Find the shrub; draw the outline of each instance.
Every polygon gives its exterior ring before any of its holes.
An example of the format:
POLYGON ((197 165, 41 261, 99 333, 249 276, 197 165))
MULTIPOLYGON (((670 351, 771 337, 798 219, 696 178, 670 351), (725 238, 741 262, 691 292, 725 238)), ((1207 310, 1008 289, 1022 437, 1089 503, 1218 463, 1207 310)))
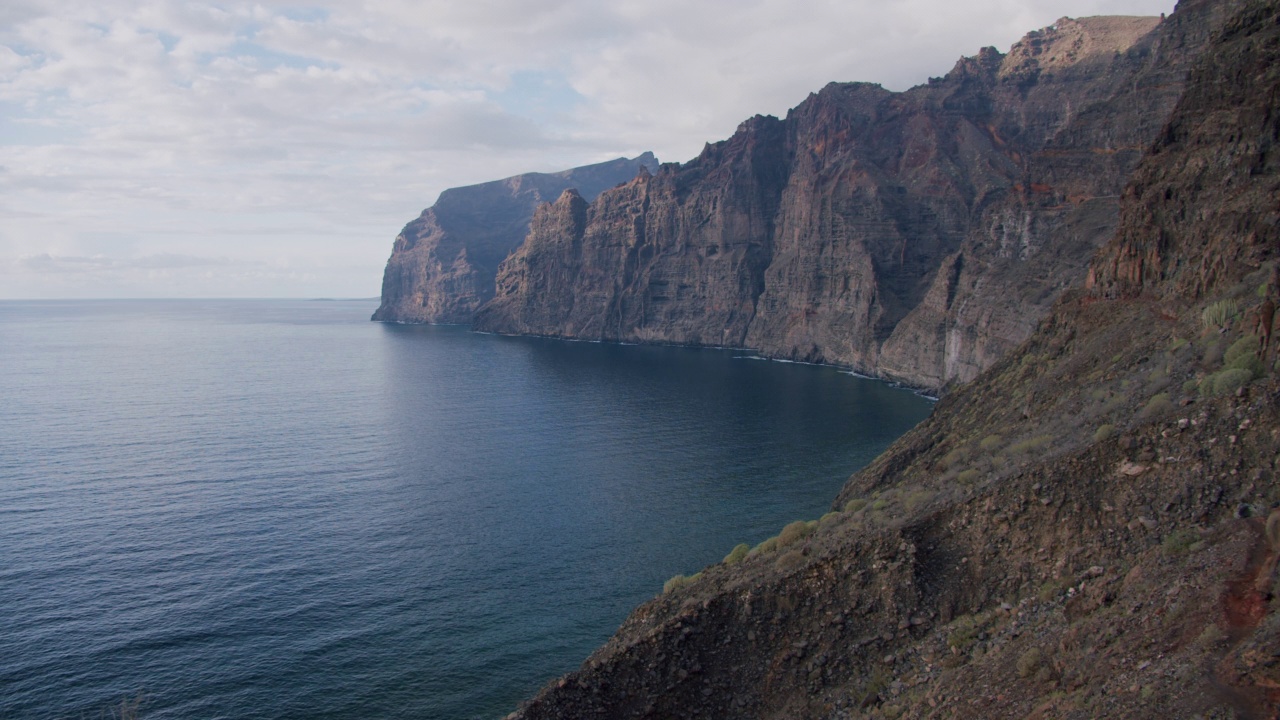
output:
POLYGON ((1221 343, 1217 342, 1211 342, 1206 345, 1201 361, 1204 369, 1212 369, 1218 367, 1223 358, 1223 352, 1221 343))
POLYGON ((1011 454, 1021 454, 1040 449, 1049 443, 1053 438, 1049 435, 1041 435, 1021 441, 1010 446, 1007 451, 1011 454))
POLYGON ((1181 556, 1197 549, 1201 544, 1200 533, 1193 528, 1182 528, 1171 533, 1165 537, 1162 543, 1162 549, 1168 556, 1181 556))
POLYGON ((812 533, 816 525, 802 520, 798 520, 791 523, 784 527, 777 537, 777 547, 783 547, 789 545, 806 537, 812 533))
POLYGON ((823 526, 824 527, 832 524, 838 521, 841 516, 841 513, 836 511, 830 511, 821 516, 818 521, 819 526, 823 526))
POLYGON ((1189 340, 1182 338, 1175 338, 1173 342, 1170 347, 1170 351, 1176 351, 1184 347, 1189 344, 1189 340))
POLYGON ((993 434, 985 437, 980 441, 979 446, 983 451, 989 452, 998 447, 1002 443, 1003 439, 1000 435, 993 434))
POLYGON ((1238 304, 1233 299, 1223 299, 1215 302, 1207 306, 1202 312, 1201 319, 1205 327, 1213 329, 1225 327, 1231 323, 1239 314, 1238 304))
POLYGON ((961 447, 952 450, 948 453, 939 461, 939 465, 942 470, 946 470, 959 463, 964 461, 968 455, 968 449, 961 447))
POLYGON ((973 483, 978 479, 980 473, 977 469, 971 468, 960 472, 956 478, 958 482, 965 485, 969 485, 973 483))
POLYGON ((775 562, 775 567, 781 571, 788 571, 800 566, 804 560, 804 555, 802 551, 798 550, 792 550, 781 555, 775 562))
POLYGON ((1021 654, 1016 663, 1016 669, 1019 677, 1026 678, 1030 677, 1036 673, 1039 668, 1042 661, 1042 656, 1041 651, 1037 648, 1033 648, 1021 654))
POLYGON ((1232 393, 1252 380, 1253 376, 1251 371, 1238 368, 1228 368, 1206 377, 1200 384, 1199 388, 1201 396, 1214 397, 1226 395, 1232 393))
POLYGON ((1159 393, 1151 398, 1142 409, 1139 413, 1139 417, 1143 419, 1151 419, 1167 412, 1174 407, 1167 393, 1159 393))
POLYGON ((905 509, 909 512, 913 511, 917 508, 924 504, 933 497, 933 493, 926 490, 918 490, 912 492, 905 497, 902 502, 905 509))
POLYGON ((965 615, 956 619, 952 631, 948 634, 947 641, 948 646, 962 652, 966 651, 976 642, 977 636, 983 623, 983 618, 970 615, 965 615))
POLYGON ((1112 437, 1114 433, 1114 425, 1110 424, 1103 424, 1096 429, 1093 438, 1094 442, 1100 443, 1112 437))
POLYGON ((1044 602, 1049 602, 1059 595, 1063 588, 1061 582, 1054 580, 1048 580, 1040 587, 1037 593, 1037 597, 1044 602))
POLYGON ((669 594, 686 586, 691 583, 691 579, 683 574, 679 574, 669 579, 664 583, 663 590, 663 594, 669 594))
POLYGON ((863 509, 869 502, 863 498, 856 498, 847 502, 844 508, 845 512, 853 513, 863 509))
POLYGON ((748 554, 752 556, 770 552, 778 548, 778 539, 776 535, 763 541, 753 548, 748 554))
POLYGON ((745 543, 740 543, 734 547, 728 555, 724 558, 723 563, 727 565, 732 565, 736 564, 746 557, 751 548, 745 543))
POLYGON ((1261 360, 1257 357, 1256 352, 1260 346, 1260 341, 1256 336, 1248 335, 1233 343, 1224 354, 1224 367, 1230 369, 1245 369, 1251 373, 1251 379, 1259 377, 1265 374, 1265 369, 1261 360))

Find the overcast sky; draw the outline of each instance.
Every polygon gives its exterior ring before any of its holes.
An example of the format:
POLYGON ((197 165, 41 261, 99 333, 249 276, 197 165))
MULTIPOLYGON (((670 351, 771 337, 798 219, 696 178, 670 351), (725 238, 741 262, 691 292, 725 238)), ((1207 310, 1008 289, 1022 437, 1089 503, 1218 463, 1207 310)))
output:
POLYGON ((546 0, 183 1, 171 0, 1 0, 0 5, 0 298, 157 297, 370 297, 379 294, 382 269, 396 234, 444 189, 531 171, 551 171, 651 150, 663 161, 685 161, 756 113, 780 115, 829 81, 873 81, 899 91, 947 72, 957 59, 990 44, 1005 50, 1021 36, 1065 16, 1171 13, 1174 0, 546 0))

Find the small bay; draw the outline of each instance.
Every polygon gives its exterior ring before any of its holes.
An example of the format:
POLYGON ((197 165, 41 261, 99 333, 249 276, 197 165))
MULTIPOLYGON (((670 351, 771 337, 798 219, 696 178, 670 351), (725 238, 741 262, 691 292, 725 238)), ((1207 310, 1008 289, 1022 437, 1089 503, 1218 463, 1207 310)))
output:
POLYGON ((791 520, 820 517, 846 478, 928 414, 932 403, 907 391, 828 368, 759 361, 740 351, 598 344, 479 335, 460 327, 383 325, 367 321, 377 301, 0 301, 0 667, 0 719, 100 717, 123 698, 143 697, 143 718, 500 718, 551 678, 574 668, 669 577, 719 561, 737 542, 757 543, 791 520))

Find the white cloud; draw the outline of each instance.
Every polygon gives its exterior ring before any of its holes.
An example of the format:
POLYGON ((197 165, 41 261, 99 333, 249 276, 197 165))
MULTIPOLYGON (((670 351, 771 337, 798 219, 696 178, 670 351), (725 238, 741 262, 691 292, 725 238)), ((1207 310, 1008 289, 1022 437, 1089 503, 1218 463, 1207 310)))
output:
POLYGON ((958 58, 988 44, 1005 48, 1024 33, 1067 15, 1168 12, 1173 0, 987 0, 966 4, 911 0, 889 3, 866 0, 615 0, 547 0, 538 4, 505 0, 319 0, 306 4, 273 0, 10 0, 0 7, 0 199, 0 297, 73 292, 49 279, 93 272, 95 292, 128 294, 375 295, 392 236, 442 189, 532 170, 554 170, 652 149, 664 160, 684 161, 755 113, 781 114, 830 80, 871 80, 899 90, 946 72, 958 58), (228 265, 155 266, 155 258, 227 258, 228 265))

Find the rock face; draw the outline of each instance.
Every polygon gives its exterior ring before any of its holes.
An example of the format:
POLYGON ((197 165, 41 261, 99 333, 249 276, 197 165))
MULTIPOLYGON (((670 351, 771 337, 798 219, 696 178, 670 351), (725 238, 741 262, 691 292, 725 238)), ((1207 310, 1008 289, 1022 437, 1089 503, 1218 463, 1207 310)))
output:
POLYGON ((1280 353, 1256 355, 1250 313, 1280 298, 1280 112, 1280 0, 1245 0, 1216 6, 1230 16, 1208 28, 1213 41, 1196 64, 1185 93, 1121 197, 1118 232, 1089 265, 1089 288, 1070 289, 1017 350, 940 401, 933 415, 848 482, 829 514, 709 567, 635 610, 612 639, 573 673, 551 683, 512 716, 517 719, 566 718, 1280 718, 1280 418, 1280 353), (1203 313, 1228 302, 1235 313, 1203 313))
POLYGON ((1154 140, 1180 92, 1188 64, 1205 42, 1220 8, 1193 2, 1169 19, 1123 17, 1067 19, 1025 38, 1004 55, 991 48, 959 62, 947 76, 900 94, 867 84, 831 84, 780 119, 757 116, 686 164, 664 166, 585 205, 567 197, 538 212, 528 241, 501 266, 496 297, 477 314, 475 328, 494 332, 627 341, 750 347, 774 357, 838 364, 930 389, 969 379, 1024 340, 1061 291, 1082 281, 1088 258, 1115 231, 1119 193, 1143 150, 1154 140))
POLYGON ((640 168, 657 169, 657 161, 650 152, 631 159, 620 159, 552 174, 531 173, 483 184, 445 190, 434 205, 405 227, 396 239, 384 275, 381 305, 371 318, 376 321, 468 324, 477 308, 493 296, 495 272, 500 262, 525 239, 534 208, 572 187, 588 198, 635 177, 640 168))

